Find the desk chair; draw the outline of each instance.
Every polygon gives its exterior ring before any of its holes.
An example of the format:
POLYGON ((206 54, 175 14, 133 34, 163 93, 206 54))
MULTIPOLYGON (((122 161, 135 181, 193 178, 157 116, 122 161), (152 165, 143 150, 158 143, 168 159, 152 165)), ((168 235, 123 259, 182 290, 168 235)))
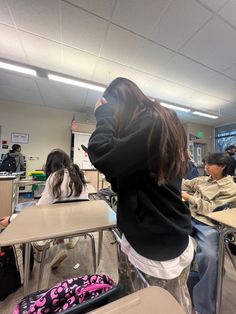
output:
MULTIPOLYGON (((227 254, 235 270, 236 270, 236 263, 233 255, 233 249, 235 248, 234 239, 234 234, 236 233, 236 229, 225 225, 221 223, 213 218, 208 216, 209 215, 201 215, 211 220, 214 224, 219 233, 219 239, 218 260, 218 264, 217 283, 217 287, 216 310, 216 314, 220 314, 220 312, 222 297, 223 277, 225 272, 224 267, 225 254, 227 254)), ((214 209, 212 213, 215 213, 229 209, 230 209, 231 205, 229 204, 225 204, 214 209)))
POLYGON ((112 209, 116 212, 117 210, 117 194, 114 192, 109 188, 104 188, 106 189, 102 189, 97 192, 97 196, 101 199, 102 199, 107 202, 112 209))
MULTIPOLYGON (((234 234, 236 233, 236 229, 225 225, 211 218, 212 221, 216 226, 219 232, 219 241, 218 262, 217 287, 217 293, 216 310, 216 314, 220 314, 220 310, 221 306, 222 298, 223 278, 225 270, 224 268, 225 254, 227 254, 235 270, 236 270, 236 263, 232 249, 232 247, 235 247, 234 240, 234 234)), ((221 206, 216 208, 213 212, 218 212, 218 211, 230 209, 230 204, 225 204, 227 205, 221 206)))

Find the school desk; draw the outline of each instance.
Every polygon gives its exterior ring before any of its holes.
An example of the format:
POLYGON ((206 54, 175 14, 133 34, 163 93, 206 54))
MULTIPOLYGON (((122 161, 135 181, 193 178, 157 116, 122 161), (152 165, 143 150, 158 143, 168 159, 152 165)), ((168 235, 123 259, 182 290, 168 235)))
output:
MULTIPOLYGON (((30 250, 30 243, 36 241, 61 238, 65 238, 75 236, 86 234, 92 232, 99 232, 98 246, 100 251, 101 246, 103 230, 115 228, 116 226, 116 215, 104 200, 93 200, 95 201, 55 204, 51 205, 26 207, 11 223, 0 235, 0 247, 23 243, 26 244, 25 254, 24 275, 24 296, 28 293, 29 268, 30 250)), ((100 259, 100 254, 98 251, 98 255, 100 259)))
POLYGON ((225 251, 227 252, 233 265, 236 271, 236 262, 229 249, 228 244, 227 236, 231 233, 236 233, 236 208, 231 208, 233 209, 229 209, 211 213, 206 216, 210 218, 217 223, 217 228, 219 232, 219 243, 218 260, 218 264, 217 287, 217 293, 216 310, 216 314, 219 314, 220 312, 222 297, 222 291, 224 271, 224 267, 225 251))
POLYGON ((162 288, 155 286, 151 286, 138 291, 122 298, 116 301, 102 307, 96 310, 89 312, 91 314, 145 314, 185 314, 184 310, 182 309, 180 305, 171 294, 162 288))

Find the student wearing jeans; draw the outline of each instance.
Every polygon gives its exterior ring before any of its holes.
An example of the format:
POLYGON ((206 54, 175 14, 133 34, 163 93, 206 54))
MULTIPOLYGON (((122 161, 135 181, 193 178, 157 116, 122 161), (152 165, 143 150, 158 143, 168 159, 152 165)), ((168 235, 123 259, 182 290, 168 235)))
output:
POLYGON ((140 288, 140 282, 129 280, 134 273, 132 269, 133 265, 146 275, 151 284, 161 286, 170 291, 183 307, 187 313, 191 313, 191 303, 186 284, 190 265, 193 255, 193 245, 190 238, 191 228, 191 218, 189 210, 183 203, 181 197, 181 181, 186 171, 188 159, 186 135, 182 126, 175 113, 146 97, 136 84, 126 78, 116 78, 108 87, 103 94, 103 98, 98 101, 95 107, 95 115, 97 122, 96 129, 90 138, 88 147, 89 157, 94 166, 104 174, 107 180, 111 182, 112 188, 118 195, 117 216, 117 225, 122 234, 120 265, 119 272, 127 294, 140 288))
POLYGON ((186 191, 182 193, 183 198, 188 201, 192 215, 193 235, 197 243, 197 250, 195 258, 199 271, 199 282, 193 287, 193 303, 196 313, 203 314, 212 314, 216 313, 216 298, 218 257, 219 233, 210 220, 202 216, 202 214, 208 214, 218 207, 227 204, 236 205, 236 184, 234 182, 232 177, 227 175, 229 164, 230 166, 230 157, 224 153, 215 153, 209 155, 205 160, 205 171, 210 176, 203 176, 195 178, 191 180, 183 180, 182 189, 186 191))

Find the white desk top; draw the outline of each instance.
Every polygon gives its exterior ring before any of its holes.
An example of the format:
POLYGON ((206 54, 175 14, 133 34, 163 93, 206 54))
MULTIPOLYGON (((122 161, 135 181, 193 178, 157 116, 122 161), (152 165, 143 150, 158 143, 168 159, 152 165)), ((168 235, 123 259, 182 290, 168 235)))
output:
POLYGON ((216 212, 211 213, 206 216, 209 217, 223 224, 233 228, 236 228, 236 208, 231 208, 233 209, 229 209, 216 212))
POLYGON ((104 200, 95 200, 93 201, 82 202, 76 203, 67 203, 39 206, 34 206, 26 207, 11 223, 0 235, 0 247, 21 243, 33 242, 35 241, 63 237, 78 234, 103 230, 116 227, 116 215, 104 200))
POLYGON ((93 314, 145 314, 143 313, 152 314, 168 314, 166 313, 175 314, 184 314, 184 311, 171 294, 162 288, 156 286, 152 286, 138 291, 109 304, 98 309, 88 313, 93 314))
POLYGON ((0 175, 0 180, 12 180, 16 178, 18 176, 14 175, 0 175))

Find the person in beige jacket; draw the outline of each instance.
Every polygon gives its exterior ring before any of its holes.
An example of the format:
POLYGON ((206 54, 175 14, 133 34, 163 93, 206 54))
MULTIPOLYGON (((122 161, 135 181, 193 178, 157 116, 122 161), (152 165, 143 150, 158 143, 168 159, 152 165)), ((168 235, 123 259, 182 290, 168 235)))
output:
POLYGON ((210 176, 203 176, 195 178, 191 180, 183 180, 182 187, 183 190, 182 195, 183 199, 189 203, 189 207, 192 215, 193 235, 197 243, 196 261, 199 269, 199 280, 193 289, 193 302, 195 313, 204 314, 214 314, 216 310, 216 296, 217 274, 217 260, 219 236, 218 232, 210 220, 203 216, 211 212, 216 208, 220 206, 229 204, 230 205, 236 206, 236 184, 231 176, 227 176, 227 170, 230 163, 230 157, 224 153, 215 153, 209 155, 205 161, 205 171, 210 176))

